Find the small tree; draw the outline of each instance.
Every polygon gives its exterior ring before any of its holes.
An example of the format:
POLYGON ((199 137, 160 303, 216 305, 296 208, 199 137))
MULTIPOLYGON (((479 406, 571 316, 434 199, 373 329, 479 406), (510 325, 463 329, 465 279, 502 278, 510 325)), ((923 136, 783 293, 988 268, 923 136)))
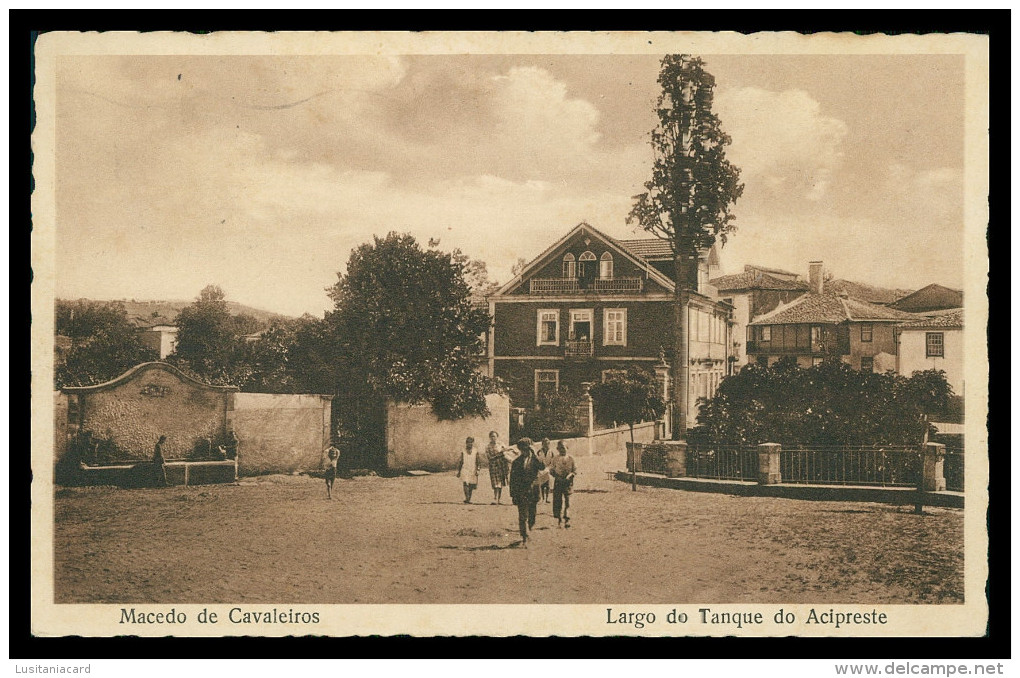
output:
MULTIPOLYGON (((639 422, 657 419, 664 413, 665 404, 658 394, 658 385, 654 375, 640 369, 632 367, 622 373, 616 372, 610 374, 603 382, 593 385, 590 390, 595 416, 602 421, 625 422, 629 427, 632 446, 634 442, 634 425, 639 422)), ((636 463, 632 468, 632 489, 636 489, 636 463)))

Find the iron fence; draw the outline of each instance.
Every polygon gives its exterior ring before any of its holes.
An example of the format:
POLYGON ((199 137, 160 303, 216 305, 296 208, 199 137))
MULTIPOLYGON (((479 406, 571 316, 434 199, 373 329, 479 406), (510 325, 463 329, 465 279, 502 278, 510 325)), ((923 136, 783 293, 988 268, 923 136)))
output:
POLYGON ((944 461, 943 471, 946 482, 946 489, 953 491, 963 492, 965 485, 965 478, 964 474, 965 462, 964 451, 962 447, 958 447, 951 448, 947 446, 944 461))
POLYGON ((753 446, 696 445, 692 445, 687 448, 686 461, 686 473, 688 477, 734 480, 756 481, 758 471, 758 448, 753 446))
POLYGON ((784 446, 780 453, 780 469, 783 483, 851 485, 902 486, 917 487, 920 477, 920 448, 907 446, 890 446, 788 447, 784 446))

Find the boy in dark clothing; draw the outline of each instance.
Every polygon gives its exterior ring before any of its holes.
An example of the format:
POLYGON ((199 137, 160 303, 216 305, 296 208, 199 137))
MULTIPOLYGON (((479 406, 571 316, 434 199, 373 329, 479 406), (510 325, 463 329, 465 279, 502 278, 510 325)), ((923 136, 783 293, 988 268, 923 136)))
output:
POLYGON ((168 482, 166 472, 166 461, 162 449, 163 445, 166 441, 166 435, 161 435, 156 443, 154 451, 153 463, 155 472, 155 481, 158 486, 164 487, 168 486, 168 482))
POLYGON ((532 449, 532 441, 528 438, 523 438, 516 444, 522 453, 511 463, 510 476, 510 493, 514 504, 518 506, 519 520, 519 529, 522 539, 522 544, 526 549, 529 530, 534 529, 539 493, 537 481, 540 472, 545 468, 545 464, 537 457, 532 449))

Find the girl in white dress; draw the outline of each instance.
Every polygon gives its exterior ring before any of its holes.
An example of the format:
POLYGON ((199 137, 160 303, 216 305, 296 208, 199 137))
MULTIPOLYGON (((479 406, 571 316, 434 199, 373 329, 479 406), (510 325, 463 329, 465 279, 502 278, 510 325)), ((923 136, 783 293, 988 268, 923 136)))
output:
POLYGON ((465 449, 462 453, 457 475, 462 480, 465 499, 463 503, 470 503, 473 491, 476 489, 478 480, 478 454, 473 450, 474 441, 473 437, 467 437, 465 445, 465 449))

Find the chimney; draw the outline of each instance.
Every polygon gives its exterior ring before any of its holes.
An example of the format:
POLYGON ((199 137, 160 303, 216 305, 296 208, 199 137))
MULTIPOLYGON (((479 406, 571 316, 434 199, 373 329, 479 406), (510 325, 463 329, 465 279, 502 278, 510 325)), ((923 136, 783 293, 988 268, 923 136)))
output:
POLYGON ((822 294, 823 290, 823 263, 820 261, 813 261, 809 263, 809 280, 810 292, 814 294, 822 294))

